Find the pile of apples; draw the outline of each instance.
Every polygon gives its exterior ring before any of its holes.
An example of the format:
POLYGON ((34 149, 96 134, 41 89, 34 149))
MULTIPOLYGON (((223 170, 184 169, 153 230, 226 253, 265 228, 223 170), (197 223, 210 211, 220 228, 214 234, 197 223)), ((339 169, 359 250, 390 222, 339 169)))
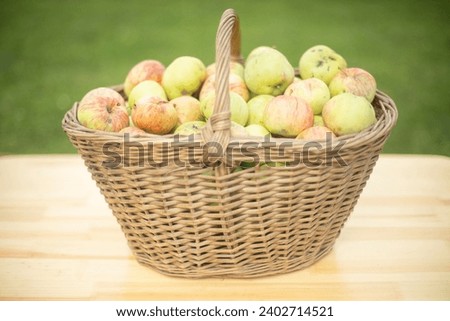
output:
MULTIPOLYGON (((327 133, 331 133, 332 137, 360 132, 377 122, 372 104, 376 91, 376 81, 370 73, 360 68, 349 68, 345 59, 339 54, 325 45, 317 45, 306 50, 299 59, 298 69, 300 77, 296 77, 294 68, 280 51, 271 47, 261 46, 251 51, 244 65, 230 61, 229 87, 232 136, 262 136, 285 137, 308 140, 318 140, 326 138, 327 133)), ((174 134, 187 135, 199 133, 213 112, 215 101, 215 63, 206 67, 202 61, 195 57, 183 56, 177 58, 166 67, 158 60, 143 60, 131 68, 124 81, 124 97, 113 89, 102 87, 89 92, 81 99, 77 112, 78 121, 84 126, 92 129, 140 135, 148 133, 157 135, 174 134)))

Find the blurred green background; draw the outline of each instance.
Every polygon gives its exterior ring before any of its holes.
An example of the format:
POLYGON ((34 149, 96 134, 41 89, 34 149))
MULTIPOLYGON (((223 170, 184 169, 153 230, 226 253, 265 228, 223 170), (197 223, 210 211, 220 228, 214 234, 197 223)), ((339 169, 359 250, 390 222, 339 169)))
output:
POLYGON ((307 48, 317 44, 326 44, 344 56, 350 66, 359 66, 369 71, 377 78, 378 87, 392 97, 396 103, 400 114, 399 121, 383 151, 390 153, 410 153, 450 155, 449 127, 450 123, 450 34, 449 1, 408 1, 404 0, 358 1, 297 1, 291 0, 263 1, 152 0, 148 1, 63 1, 51 0, 31 1, 16 0, 2 3, 0 13, 0 154, 22 153, 76 153, 59 125, 65 112, 90 89, 122 83, 131 66, 143 59, 157 59, 167 65, 176 57, 184 55, 196 56, 208 64, 214 61, 214 39, 219 20, 224 9, 231 7, 237 10, 241 20, 242 52, 245 57, 252 48, 262 45, 274 46, 284 53, 295 67, 300 56, 307 48))

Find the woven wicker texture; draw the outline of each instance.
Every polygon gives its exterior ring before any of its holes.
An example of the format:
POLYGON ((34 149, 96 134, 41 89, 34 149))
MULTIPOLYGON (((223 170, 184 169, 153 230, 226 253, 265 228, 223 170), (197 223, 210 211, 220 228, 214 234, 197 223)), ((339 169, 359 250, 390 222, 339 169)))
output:
MULTIPOLYGON (((168 275, 193 278, 208 277, 224 277, 249 278, 295 271, 311 265, 331 250, 343 226, 353 209, 370 175, 384 144, 396 122, 397 110, 393 101, 379 90, 373 103, 378 119, 375 125, 357 134, 342 136, 327 143, 323 141, 314 143, 297 140, 280 138, 256 142, 248 138, 230 137, 230 121, 228 88, 229 60, 241 61, 239 21, 234 11, 229 8, 221 17, 216 40, 216 57, 218 80, 216 84, 217 101, 213 115, 202 134, 188 137, 145 135, 124 138, 121 134, 91 130, 80 125, 76 118, 77 102, 65 115, 62 125, 70 140, 82 157, 122 229, 131 250, 139 262, 168 275), (256 155, 262 160, 270 156, 272 161, 288 162, 290 166, 281 167, 257 166, 238 171, 233 168, 242 161, 252 161, 256 155), (209 148, 217 143, 224 148, 224 156, 209 148), (242 153, 242 146, 252 146, 246 153, 242 153)), ((114 88, 123 94, 120 86, 114 88)))

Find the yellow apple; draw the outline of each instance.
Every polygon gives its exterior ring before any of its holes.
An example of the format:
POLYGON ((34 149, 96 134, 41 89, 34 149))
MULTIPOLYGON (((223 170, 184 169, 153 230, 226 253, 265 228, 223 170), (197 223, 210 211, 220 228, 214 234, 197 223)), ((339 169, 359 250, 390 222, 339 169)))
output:
POLYGON ((285 95, 296 96, 301 98, 305 100, 310 106, 313 110, 314 114, 316 115, 320 114, 324 105, 330 98, 330 92, 327 85, 321 80, 317 78, 308 78, 310 79, 301 80, 294 82, 290 85, 288 87, 285 92, 285 95))
POLYGON ((178 118, 177 126, 181 125, 182 123, 194 121, 199 121, 203 120, 203 114, 202 116, 200 101, 194 97, 190 96, 181 96, 171 100, 170 103, 174 107, 177 112, 178 118))
MULTIPOLYGON (((249 112, 247 104, 241 96, 234 92, 230 92, 230 109, 231 115, 230 119, 235 122, 243 126, 247 125, 248 117, 249 112)), ((201 102, 202 113, 206 120, 210 118, 213 112, 215 101, 215 95, 216 94, 212 93, 203 100, 201 102)))
POLYGON ((198 91, 206 77, 206 68, 201 60, 195 57, 187 56, 183 56, 175 59, 165 70, 162 80, 162 85, 169 99, 171 100, 183 95, 192 95, 198 91))
POLYGON ((132 109, 136 102, 145 97, 150 97, 155 96, 167 101, 167 97, 163 88, 158 82, 151 80, 145 80, 136 85, 131 91, 128 97, 128 109, 130 114, 132 109))
POLYGON ((245 64, 244 73, 244 79, 246 84, 250 91, 256 94, 267 94, 275 96, 282 94, 285 90, 294 80, 294 69, 285 56, 277 50, 269 47, 260 47, 251 52, 245 64))
POLYGON ((202 129, 206 124, 206 122, 202 121, 191 121, 183 123, 177 127, 174 133, 175 134, 183 135, 187 136, 192 134, 196 134, 200 133, 202 129))
POLYGON ((264 126, 263 125, 263 119, 264 111, 269 102, 275 97, 271 95, 257 95, 249 100, 247 103, 249 111, 248 125, 249 124, 256 124, 264 126))
POLYGON ((322 116, 326 127, 330 129, 338 136, 349 134, 357 133, 367 128, 376 122, 376 115, 373 106, 363 97, 348 93, 344 93, 333 97, 325 104, 322 112, 322 116))
POLYGON ((317 78, 323 81, 328 85, 333 77, 341 70, 346 68, 347 64, 344 58, 329 47, 322 45, 318 45, 308 49, 300 58, 299 63, 299 72, 302 79, 317 78))

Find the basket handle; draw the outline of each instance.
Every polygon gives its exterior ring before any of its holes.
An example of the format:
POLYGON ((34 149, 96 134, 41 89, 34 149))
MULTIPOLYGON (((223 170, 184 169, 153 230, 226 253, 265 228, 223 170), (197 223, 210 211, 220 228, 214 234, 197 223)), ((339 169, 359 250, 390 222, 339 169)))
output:
POLYGON ((216 36, 216 63, 215 100, 213 112, 202 132, 203 141, 205 142, 204 155, 204 160, 210 164, 215 164, 219 161, 223 161, 220 167, 224 167, 226 151, 231 135, 230 130, 231 122, 229 86, 230 60, 243 63, 240 51, 240 46, 241 42, 239 18, 233 9, 226 9, 222 15, 216 36))

